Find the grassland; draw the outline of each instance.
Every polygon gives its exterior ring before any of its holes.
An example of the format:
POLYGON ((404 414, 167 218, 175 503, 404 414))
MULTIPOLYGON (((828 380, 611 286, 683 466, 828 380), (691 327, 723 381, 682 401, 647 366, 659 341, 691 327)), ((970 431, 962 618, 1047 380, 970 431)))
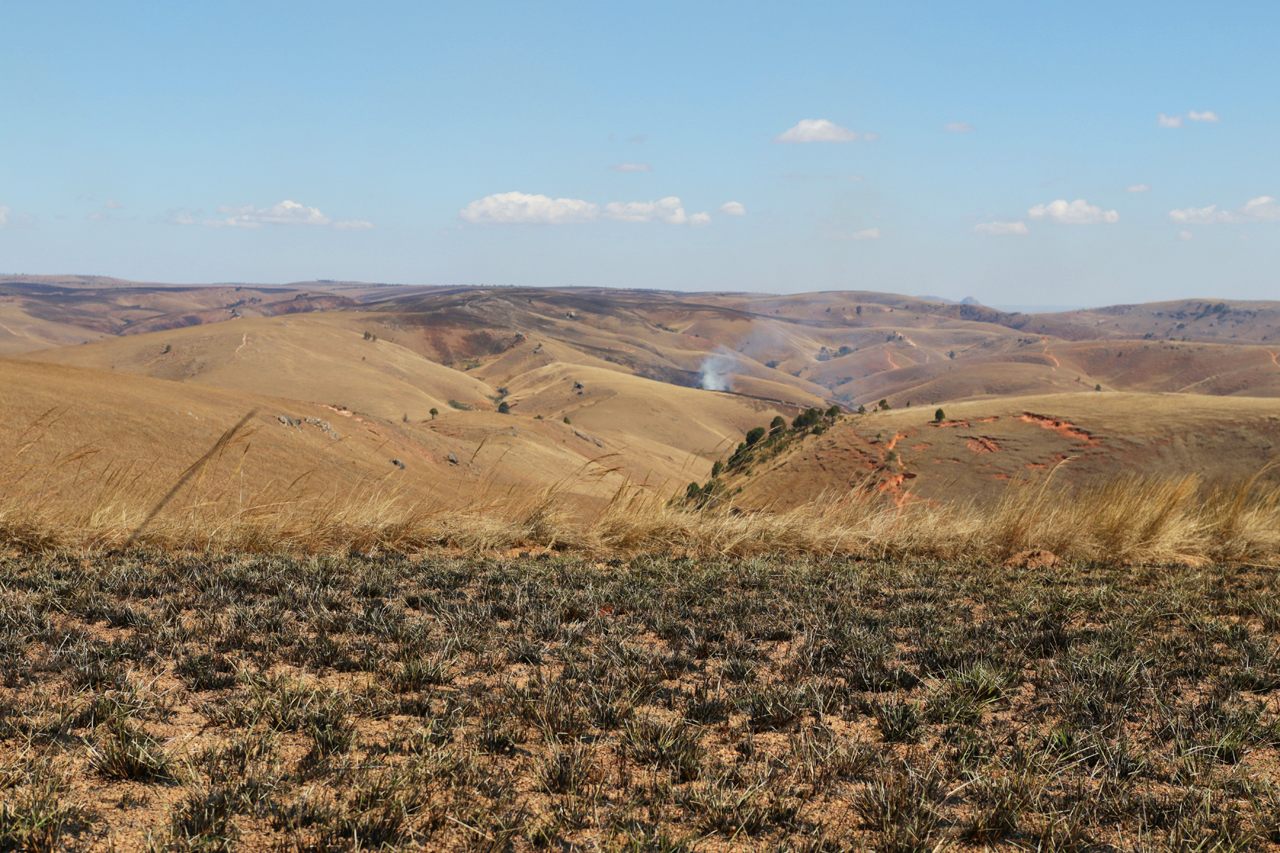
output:
POLYGON ((1276 573, 1245 567, 1001 568, 961 562, 770 559, 390 558, 181 557, 137 551, 100 558, 29 554, 0 559, 0 848, 39 849, 342 849, 392 847, 451 849, 938 849, 1253 849, 1280 841, 1279 755, 1280 619, 1276 573))

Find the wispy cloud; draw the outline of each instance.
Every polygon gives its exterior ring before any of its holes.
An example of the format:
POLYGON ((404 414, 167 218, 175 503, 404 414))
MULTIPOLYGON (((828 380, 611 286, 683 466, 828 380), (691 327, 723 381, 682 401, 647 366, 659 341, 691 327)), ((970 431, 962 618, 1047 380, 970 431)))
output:
POLYGON ((1105 210, 1082 199, 1077 199, 1071 202, 1061 199, 1034 206, 1028 210, 1027 214, 1031 219, 1052 221, 1057 223, 1070 225, 1113 224, 1119 221, 1119 213, 1115 210, 1105 210))
POLYGON ((1247 201, 1240 207, 1234 210, 1223 209, 1214 203, 1205 207, 1174 209, 1169 212, 1169 219, 1177 224, 1194 225, 1271 221, 1280 221, 1280 203, 1272 196, 1258 196, 1247 201))
MULTIPOLYGON (((1185 120, 1198 123, 1218 123, 1221 119, 1214 111, 1210 110, 1199 111, 1190 109, 1185 116, 1185 120)), ((1157 125, 1164 128, 1181 128, 1184 123, 1184 115, 1169 115, 1161 112, 1157 117, 1157 125)))
POLYGON ((0 228, 8 226, 11 210, 9 207, 5 205, 0 205, 0 228))
POLYGON ((958 134, 964 134, 973 132, 974 128, 971 124, 961 121, 955 121, 944 124, 944 130, 949 133, 958 134))
POLYGON ((851 236, 854 241, 861 241, 878 240, 882 237, 880 228, 876 227, 872 227, 855 231, 851 236))
POLYGON ((1017 220, 1015 221, 995 221, 980 223, 974 226, 974 231, 979 234, 990 236, 1026 236, 1029 232, 1028 227, 1024 221, 1017 220))
POLYGON ((1126 192, 1133 193, 1144 193, 1150 191, 1150 185, 1143 183, 1130 185, 1126 188, 1126 192))
POLYGON ((198 225, 210 227, 257 228, 264 226, 301 226, 334 228, 340 230, 366 230, 374 227, 372 222, 364 220, 335 220, 316 208, 289 199, 267 207, 256 207, 252 205, 222 206, 218 208, 214 217, 207 217, 188 211, 179 211, 170 216, 173 222, 183 225, 198 225))
POLYGON ((737 201, 728 201, 721 205, 719 209, 721 213, 730 216, 743 216, 747 213, 744 205, 737 201))
POLYGON ((471 202, 458 213, 463 221, 475 224, 532 224, 555 225, 581 223, 602 220, 636 223, 658 222, 676 225, 705 225, 711 220, 710 214, 703 212, 688 214, 678 196, 669 196, 654 201, 610 202, 602 204, 581 199, 565 198, 554 198, 544 195, 519 192, 493 194, 471 202))
POLYGON ((649 163, 629 162, 616 164, 611 167, 613 171, 623 173, 646 173, 652 171, 652 167, 649 163))
POLYGON ((845 143, 857 141, 861 139, 871 141, 878 137, 874 134, 864 134, 841 126, 827 119, 802 119, 795 125, 777 136, 774 141, 780 143, 845 143))

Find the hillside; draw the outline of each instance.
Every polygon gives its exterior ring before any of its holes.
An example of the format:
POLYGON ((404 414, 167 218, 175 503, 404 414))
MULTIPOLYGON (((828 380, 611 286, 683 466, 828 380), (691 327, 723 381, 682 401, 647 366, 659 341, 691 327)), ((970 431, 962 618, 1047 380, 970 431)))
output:
MULTIPOLYGON (((253 362, 236 362, 214 375, 228 378, 228 386, 212 387, 210 381, 176 381, 61 365, 0 359, 0 473, 11 486, 6 498, 14 506, 28 500, 51 517, 81 524, 105 523, 110 514, 135 517, 154 504, 246 414, 253 413, 227 446, 200 467, 198 479, 182 489, 174 505, 227 513, 297 504, 300 512, 330 503, 357 506, 363 493, 373 502, 392 496, 404 502, 443 507, 465 507, 515 495, 526 504, 555 489, 567 507, 599 506, 625 484, 644 484, 666 496, 689 479, 706 476, 713 458, 750 423, 778 412, 761 403, 689 389, 683 394, 708 398, 701 416, 686 425, 681 415, 696 404, 658 392, 659 384, 633 377, 634 389, 606 391, 605 377, 593 386, 591 399, 563 403, 531 395, 529 405, 574 412, 598 406, 612 414, 596 419, 584 412, 581 425, 556 418, 494 412, 491 401, 480 399, 487 409, 461 410, 445 405, 433 419, 425 409, 406 422, 400 412, 409 380, 370 368, 368 394, 396 401, 386 418, 329 396, 307 401, 296 387, 286 398, 288 373, 252 369, 253 362)), ((455 381, 481 387, 462 373, 455 381)))
MULTIPOLYGON (((839 403, 851 409, 886 398, 895 406, 935 404, 978 397, 1089 391, 1099 385, 1109 390, 1268 396, 1280 394, 1280 310, 1272 303, 1186 301, 1041 315, 1011 314, 980 306, 861 291, 785 295, 577 289, 398 287, 340 282, 312 282, 269 288, 248 285, 156 286, 50 276, 38 281, 0 280, 0 353, 42 352, 41 359, 164 375, 160 365, 140 364, 135 354, 49 355, 47 349, 96 340, 283 315, 323 317, 336 328, 356 328, 436 364, 470 373, 492 388, 508 385, 524 372, 554 362, 604 368, 673 385, 711 388, 799 407, 839 403)), ((239 341, 245 333, 209 333, 239 341)), ((420 395, 408 395, 411 406, 423 401, 420 395)))
MULTIPOLYGON (((1124 323, 1079 340, 1080 316, 1043 315, 1062 335, 1013 328, 1031 320, 982 307, 857 291, 788 295, 509 288, 408 288, 324 282, 270 289, 245 286, 147 287, 92 280, 0 281, 0 329, 28 366, 8 362, 6 425, 20 431, 49 408, 64 412, 57 455, 84 444, 97 466, 142 465, 149 494, 170 480, 246 410, 260 410, 252 483, 269 491, 307 472, 307 496, 391 479, 412 498, 459 505, 493 496, 563 488, 577 501, 598 506, 624 483, 640 483, 665 496, 708 477, 713 460, 726 457, 749 429, 809 408, 876 409, 883 399, 893 410, 843 418, 830 431, 731 475, 743 506, 803 503, 824 489, 845 490, 869 477, 894 496, 991 498, 1007 483, 1032 478, 1071 458, 1055 476, 1069 485, 1124 471, 1164 474, 1197 472, 1212 480, 1248 475, 1275 455, 1280 366, 1275 344, 1123 338, 1185 309, 1170 303, 1108 313, 1124 323), (278 416, 359 426, 349 446, 286 442, 278 416), (1072 423, 1098 439, 1084 444, 1042 422, 1072 423), (211 405, 201 429, 170 414, 211 405), (144 452, 162 444, 170 460, 153 465, 144 452), (956 425, 927 424, 939 405, 956 425), (70 369, 41 374, 37 364, 70 369), (388 471, 394 457, 408 468, 388 471), (134 443, 130 428, 149 439, 134 443)), ((1236 334, 1258 340, 1269 337, 1270 309, 1231 304, 1193 321, 1219 331, 1241 311, 1236 334)))
MULTIPOLYGON (((943 422, 934 421, 935 409, 919 407, 842 416, 821 434, 789 435, 771 445, 765 444, 722 475, 718 491, 743 507, 789 508, 824 492, 836 495, 868 487, 902 500, 987 502, 1004 494, 1009 483, 1042 483, 1050 474, 1058 486, 1098 485, 1125 474, 1161 478, 1195 473, 1210 483, 1246 480, 1280 457, 1280 400, 1271 399, 1161 394, 1090 393, 1003 398, 946 405, 943 422)), ((1280 480, 1280 471, 1273 471, 1268 479, 1280 480)))

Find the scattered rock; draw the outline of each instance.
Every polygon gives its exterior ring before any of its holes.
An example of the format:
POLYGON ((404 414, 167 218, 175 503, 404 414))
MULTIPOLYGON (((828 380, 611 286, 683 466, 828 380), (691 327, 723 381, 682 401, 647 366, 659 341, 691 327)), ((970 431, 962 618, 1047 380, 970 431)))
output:
POLYGON ((318 428, 332 439, 337 439, 341 436, 336 432, 328 421, 314 417, 307 417, 304 421, 308 424, 318 428))
POLYGON ((452 465, 459 465, 459 460, 455 453, 449 452, 447 455, 447 461, 452 465))
POLYGON ((604 444, 598 439, 587 435, 578 430, 574 429, 574 435, 582 440, 592 443, 599 447, 603 448, 604 444))
POLYGON ((277 420, 283 425, 291 427, 300 427, 303 420, 286 415, 280 414, 282 415, 277 415, 277 420))
POLYGON ((397 458, 393 458, 390 462, 400 470, 405 470, 406 468, 405 464, 401 460, 397 458))
POLYGON ((1044 549, 1030 549, 1018 553, 1007 559, 1004 563, 1005 568, 1036 569, 1055 567, 1059 562, 1059 557, 1054 553, 1044 549))

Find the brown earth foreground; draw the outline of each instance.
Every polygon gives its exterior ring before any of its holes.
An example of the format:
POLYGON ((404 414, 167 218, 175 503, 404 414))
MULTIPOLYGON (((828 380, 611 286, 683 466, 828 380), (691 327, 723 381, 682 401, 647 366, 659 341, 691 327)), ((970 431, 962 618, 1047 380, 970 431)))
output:
POLYGON ((44 849, 732 849, 1258 849, 1280 841, 1280 716, 1280 601, 1275 572, 1245 567, 1010 568, 964 562, 756 559, 406 558, 175 557, 136 551, 101 557, 29 554, 0 557, 0 849, 44 849))

